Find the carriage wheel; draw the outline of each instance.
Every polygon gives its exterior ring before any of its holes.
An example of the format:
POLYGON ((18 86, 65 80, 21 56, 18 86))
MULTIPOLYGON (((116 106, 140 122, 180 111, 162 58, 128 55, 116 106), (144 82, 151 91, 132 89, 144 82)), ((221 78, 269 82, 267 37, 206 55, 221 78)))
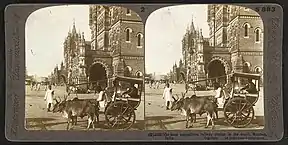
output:
POLYGON ((128 103, 119 101, 114 103, 113 103, 108 106, 105 112, 105 118, 108 125, 111 129, 121 129, 126 130, 130 128, 135 123, 136 117, 135 113, 134 108, 129 105, 128 103))
POLYGON ((254 110, 253 106, 250 102, 245 99, 241 98, 234 98, 227 102, 227 103, 224 108, 224 115, 227 122, 232 126, 236 128, 243 128, 249 125, 253 119, 254 117, 254 110))

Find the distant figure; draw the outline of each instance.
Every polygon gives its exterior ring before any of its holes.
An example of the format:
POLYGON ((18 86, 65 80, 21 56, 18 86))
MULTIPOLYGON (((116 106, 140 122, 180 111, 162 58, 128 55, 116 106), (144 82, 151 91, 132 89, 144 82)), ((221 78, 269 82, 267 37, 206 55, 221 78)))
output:
POLYGON ((45 100, 47 105, 46 108, 47 106, 47 112, 48 112, 52 111, 50 109, 53 102, 54 96, 54 90, 52 90, 52 86, 50 85, 49 85, 44 98, 44 102, 45 100))
POLYGON ((160 84, 158 80, 156 83, 156 89, 158 89, 160 84))
POLYGON ((37 83, 37 87, 36 90, 39 91, 41 87, 41 83, 37 83))
POLYGON ((32 92, 33 90, 34 84, 33 80, 30 85, 30 88, 32 92))
POLYGON ((172 95, 172 88, 170 88, 169 82, 168 84, 167 82, 166 87, 164 90, 163 95, 163 99, 165 100, 166 110, 169 110, 170 103, 171 101, 171 105, 173 100, 172 95))

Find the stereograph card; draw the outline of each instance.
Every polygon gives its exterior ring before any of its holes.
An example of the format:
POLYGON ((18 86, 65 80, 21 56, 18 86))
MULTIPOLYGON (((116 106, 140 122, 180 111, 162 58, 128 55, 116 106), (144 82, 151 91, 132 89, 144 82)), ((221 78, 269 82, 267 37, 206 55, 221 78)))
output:
POLYGON ((264 3, 254 4, 230 4, 114 4, 67 5, 49 4, 14 4, 7 6, 5 11, 6 63, 6 103, 5 130, 6 138, 11 141, 152 141, 277 141, 283 138, 282 79, 282 49, 283 11, 281 5, 264 3))

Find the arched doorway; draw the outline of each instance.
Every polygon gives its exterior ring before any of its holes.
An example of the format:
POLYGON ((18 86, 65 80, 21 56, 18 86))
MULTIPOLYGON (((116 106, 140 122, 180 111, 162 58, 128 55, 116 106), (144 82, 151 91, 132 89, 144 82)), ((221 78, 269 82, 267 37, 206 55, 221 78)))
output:
POLYGON ((186 79, 185 74, 184 72, 180 72, 180 76, 179 80, 180 82, 183 81, 185 82, 186 79))
POLYGON ((208 65, 208 78, 216 78, 210 81, 212 81, 211 83, 217 82, 222 84, 226 84, 227 82, 226 78, 225 74, 226 76, 225 68, 224 64, 219 60, 216 59, 216 60, 211 61, 208 65), (217 78, 218 77, 220 78, 217 78))
POLYGON ((108 82, 107 78, 107 74, 106 69, 104 65, 100 63, 95 63, 90 67, 89 74, 89 81, 92 82, 92 87, 95 87, 95 85, 99 85, 103 88, 107 87, 107 82, 108 82))
POLYGON ((60 78, 59 82, 60 80, 60 85, 63 85, 61 84, 65 85, 67 82, 66 76, 62 74, 61 76, 60 74, 60 78))

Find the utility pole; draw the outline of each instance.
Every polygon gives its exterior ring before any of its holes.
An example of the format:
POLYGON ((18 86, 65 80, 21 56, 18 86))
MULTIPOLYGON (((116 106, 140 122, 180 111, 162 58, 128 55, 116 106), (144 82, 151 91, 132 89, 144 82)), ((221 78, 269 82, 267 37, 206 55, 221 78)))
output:
POLYGON ((216 48, 216 4, 213 4, 213 13, 214 17, 213 15, 214 19, 213 18, 214 22, 213 20, 213 25, 214 29, 213 27, 214 37, 214 45, 213 43, 214 47, 214 52, 216 48))
POLYGON ((96 5, 95 19, 96 24, 95 25, 95 50, 99 49, 98 48, 98 42, 97 38, 98 34, 98 5, 96 5))

